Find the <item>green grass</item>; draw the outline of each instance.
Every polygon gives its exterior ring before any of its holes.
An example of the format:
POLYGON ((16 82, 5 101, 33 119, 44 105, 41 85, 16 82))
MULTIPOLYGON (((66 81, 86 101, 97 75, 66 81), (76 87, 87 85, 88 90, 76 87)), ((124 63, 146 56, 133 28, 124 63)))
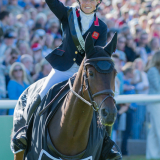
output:
MULTIPOLYGON (((145 156, 123 156, 123 160, 146 160, 145 156)), ((159 160, 160 160, 160 159, 156 159, 159 160)), ((154 160, 155 160, 155 159, 154 158, 154 160)))
POLYGON ((146 160, 145 156, 123 156, 123 160, 146 160))

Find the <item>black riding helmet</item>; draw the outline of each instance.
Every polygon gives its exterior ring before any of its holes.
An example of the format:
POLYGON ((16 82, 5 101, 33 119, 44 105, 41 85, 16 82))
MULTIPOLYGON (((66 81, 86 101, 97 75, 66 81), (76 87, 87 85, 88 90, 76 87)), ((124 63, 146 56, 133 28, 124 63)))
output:
MULTIPOLYGON (((99 5, 101 4, 102 0, 98 0, 101 2, 99 3, 98 3, 95 10, 93 11, 96 12, 97 10, 99 5)), ((79 6, 80 4, 79 0, 76 1, 79 3, 79 6)), ((80 9, 82 10, 81 7, 80 9)))

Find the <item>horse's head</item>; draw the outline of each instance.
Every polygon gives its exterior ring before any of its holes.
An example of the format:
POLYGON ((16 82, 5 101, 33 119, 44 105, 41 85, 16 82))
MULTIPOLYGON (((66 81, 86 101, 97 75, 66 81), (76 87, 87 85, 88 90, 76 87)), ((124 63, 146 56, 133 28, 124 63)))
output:
POLYGON ((117 109, 116 109, 114 97, 115 87, 115 81, 116 71, 114 67, 114 64, 111 58, 112 53, 114 52, 116 48, 117 39, 117 35, 116 32, 114 36, 112 39, 107 45, 103 47, 98 46, 94 46, 93 40, 90 33, 87 37, 85 44, 85 48, 86 56, 83 64, 84 68, 83 82, 85 87, 83 87, 83 93, 86 98, 88 96, 87 100, 90 101, 94 110, 99 112, 99 115, 101 123, 106 126, 109 125, 113 125, 114 122, 116 118, 117 113, 117 109))

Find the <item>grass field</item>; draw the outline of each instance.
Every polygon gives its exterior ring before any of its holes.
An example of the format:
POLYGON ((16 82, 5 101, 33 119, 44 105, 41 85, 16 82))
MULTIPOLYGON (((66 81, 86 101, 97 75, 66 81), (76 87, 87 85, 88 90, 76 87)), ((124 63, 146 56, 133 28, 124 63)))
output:
POLYGON ((123 156, 123 160, 146 160, 145 156, 123 156))
MULTIPOLYGON (((146 160, 145 156, 123 156, 123 160, 146 160)), ((156 159, 159 160, 160 160, 160 159, 156 159)))

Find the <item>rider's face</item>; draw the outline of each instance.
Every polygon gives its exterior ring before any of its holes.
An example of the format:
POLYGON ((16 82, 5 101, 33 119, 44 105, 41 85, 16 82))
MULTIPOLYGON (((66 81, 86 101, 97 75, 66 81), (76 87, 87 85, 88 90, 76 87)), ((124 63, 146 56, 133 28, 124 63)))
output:
POLYGON ((86 13, 86 14, 90 14, 91 13, 95 10, 97 5, 99 2, 99 0, 79 0, 82 11, 86 13))

